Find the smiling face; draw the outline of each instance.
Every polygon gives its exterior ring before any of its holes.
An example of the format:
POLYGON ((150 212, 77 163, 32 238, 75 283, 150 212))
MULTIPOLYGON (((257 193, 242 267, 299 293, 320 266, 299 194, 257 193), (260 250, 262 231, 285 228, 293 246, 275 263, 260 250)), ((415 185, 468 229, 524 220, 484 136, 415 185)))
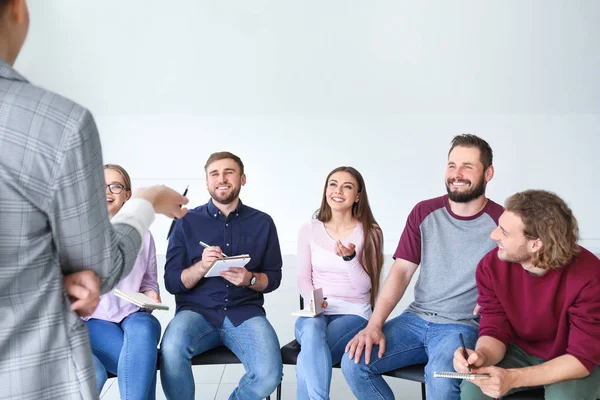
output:
POLYGON ((206 180, 207 188, 213 200, 218 203, 224 205, 229 204, 238 199, 241 188, 246 182, 246 178, 245 174, 241 174, 240 167, 233 159, 227 158, 215 161, 208 165, 206 169, 206 180))
POLYGON ((121 173, 113 169, 105 168, 104 170, 106 186, 106 197, 109 216, 111 218, 121 209, 124 203, 128 200, 131 195, 131 191, 126 189, 125 179, 121 173))
POLYGON ((487 183, 493 177, 493 167, 490 166, 485 172, 480 157, 480 153, 479 148, 456 146, 449 155, 445 179, 447 192, 450 200, 459 203, 467 203, 485 194, 485 190, 487 183))
POLYGON ((359 200, 359 191, 358 182, 351 173, 343 171, 339 171, 332 174, 328 179, 325 195, 327 203, 332 210, 333 211, 343 211, 352 210, 353 205, 359 200))
POLYGON ((504 261, 524 264, 528 264, 532 261, 533 253, 536 248, 536 243, 525 236, 524 231, 524 224, 519 216, 509 211, 505 211, 499 219, 499 224, 489 237, 498 243, 498 258, 504 261))

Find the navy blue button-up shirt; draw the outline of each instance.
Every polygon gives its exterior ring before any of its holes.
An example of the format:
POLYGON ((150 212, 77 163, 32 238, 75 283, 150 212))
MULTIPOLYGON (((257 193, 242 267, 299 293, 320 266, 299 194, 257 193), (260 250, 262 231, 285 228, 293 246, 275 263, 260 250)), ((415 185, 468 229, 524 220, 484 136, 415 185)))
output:
POLYGON ((191 210, 181 219, 177 221, 168 245, 165 270, 165 284, 168 291, 176 296, 176 311, 191 310, 202 314, 207 321, 216 327, 220 327, 226 315, 236 327, 251 317, 267 315, 263 308, 264 300, 263 293, 244 287, 238 287, 221 277, 202 278, 194 288, 187 289, 181 280, 182 271, 201 260, 204 249, 200 241, 212 246, 219 246, 228 257, 248 253, 251 259, 246 266, 248 271, 265 273, 268 277, 268 286, 264 292, 269 292, 278 288, 281 281, 282 258, 276 228, 272 219, 268 214, 244 205, 240 202, 238 208, 230 213, 227 218, 219 212, 211 200, 208 203, 191 210))

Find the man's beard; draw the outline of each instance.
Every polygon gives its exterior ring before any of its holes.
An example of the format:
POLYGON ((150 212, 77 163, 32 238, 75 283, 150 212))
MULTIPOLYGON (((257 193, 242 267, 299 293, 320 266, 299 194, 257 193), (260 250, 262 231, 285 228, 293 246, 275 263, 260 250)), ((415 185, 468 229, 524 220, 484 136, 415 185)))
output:
MULTIPOLYGON (((480 181, 480 182, 474 186, 468 191, 464 192, 451 190, 451 185, 456 179, 448 179, 446 182, 446 187, 449 199, 455 202, 460 203, 466 203, 471 201, 485 194, 486 184, 483 174, 480 181)), ((471 183, 467 180, 458 180, 460 182, 471 183)))
POLYGON ((238 188, 232 188, 232 190, 230 194, 226 197, 225 198, 221 198, 216 195, 216 189, 212 190, 214 191, 209 191, 210 194, 213 200, 221 204, 226 205, 231 203, 237 199, 239 195, 241 187, 236 187, 238 188))
POLYGON ((526 249, 526 245, 522 245, 517 249, 515 253, 509 254, 506 250, 502 250, 504 253, 504 257, 500 257, 500 253, 498 252, 498 258, 504 261, 514 263, 518 263, 522 264, 528 262, 530 262, 532 258, 531 254, 528 253, 526 249))

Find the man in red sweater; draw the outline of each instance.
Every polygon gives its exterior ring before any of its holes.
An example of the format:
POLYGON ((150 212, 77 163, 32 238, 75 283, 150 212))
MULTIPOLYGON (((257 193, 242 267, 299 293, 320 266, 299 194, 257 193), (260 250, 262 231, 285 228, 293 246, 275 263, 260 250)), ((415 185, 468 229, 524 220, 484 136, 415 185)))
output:
POLYGON ((600 392, 600 286, 600 260, 592 253, 578 245, 578 223, 566 203, 553 193, 537 190, 529 190, 511 196, 506 203, 506 209, 491 237, 499 245, 480 261, 476 274, 481 317, 479 337, 474 350, 468 349, 468 360, 463 355, 462 347, 454 353, 454 368, 460 373, 468 373, 489 374, 490 378, 463 382, 461 386, 461 400, 499 398, 509 393, 537 386, 545 386, 545 399, 596 399, 600 392))

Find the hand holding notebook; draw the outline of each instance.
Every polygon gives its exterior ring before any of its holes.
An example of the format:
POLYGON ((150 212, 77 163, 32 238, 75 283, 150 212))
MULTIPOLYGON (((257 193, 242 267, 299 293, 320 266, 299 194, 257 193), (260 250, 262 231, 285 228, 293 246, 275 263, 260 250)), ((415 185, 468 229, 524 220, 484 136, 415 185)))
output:
POLYGON ((121 291, 118 289, 114 289, 114 294, 119 297, 125 300, 142 308, 149 309, 165 310, 169 310, 169 307, 161 303, 155 301, 142 293, 136 292, 121 291))
POLYGON ((242 255, 233 256, 214 260, 212 264, 204 276, 206 278, 215 277, 219 277, 222 271, 226 271, 231 267, 243 268, 251 259, 247 253, 242 255))
POLYGON ((302 310, 291 313, 295 316, 306 317, 314 317, 319 315, 323 313, 324 309, 323 304, 324 303, 323 290, 321 287, 312 291, 311 302, 308 309, 306 307, 302 310))

